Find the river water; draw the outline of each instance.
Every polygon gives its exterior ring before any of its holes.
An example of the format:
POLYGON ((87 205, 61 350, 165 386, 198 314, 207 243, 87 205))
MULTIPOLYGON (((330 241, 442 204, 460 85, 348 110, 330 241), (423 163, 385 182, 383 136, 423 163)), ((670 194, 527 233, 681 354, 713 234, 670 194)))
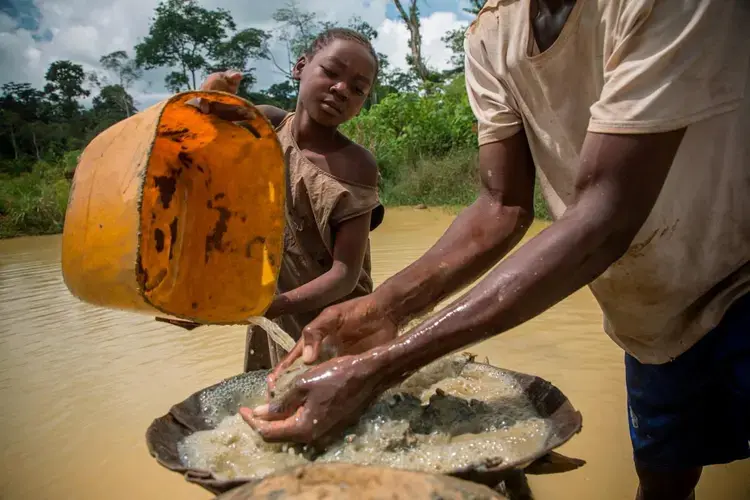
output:
MULTIPOLYGON (((0 240, 0 458, 0 499, 76 498, 80 500, 150 498, 210 499, 211 495, 158 465, 147 453, 144 434, 152 420, 192 393, 242 370, 244 329, 237 327, 205 327, 190 332, 155 321, 150 317, 95 308, 73 299, 63 284, 60 269, 60 236, 0 240)), ((603 334, 601 314, 591 294, 584 289, 529 323, 471 349, 497 366, 539 375, 557 385, 583 414, 583 431, 558 451, 588 461, 583 468, 569 473, 531 478, 531 486, 538 500, 633 499, 636 484, 627 429, 622 352, 603 334)), ((440 236, 453 217, 439 210, 390 209, 383 225, 372 234, 373 272, 377 284, 413 261, 440 236)), ((698 490, 699 498, 737 500, 750 498, 750 462, 707 468, 698 490)))

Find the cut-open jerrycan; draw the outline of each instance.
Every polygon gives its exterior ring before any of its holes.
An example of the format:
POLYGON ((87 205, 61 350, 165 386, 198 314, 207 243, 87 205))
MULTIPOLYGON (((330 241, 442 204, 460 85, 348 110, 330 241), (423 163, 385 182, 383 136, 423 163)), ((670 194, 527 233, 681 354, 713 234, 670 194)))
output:
POLYGON ((273 299, 283 250, 285 174, 282 152, 272 125, 250 103, 234 95, 217 92, 185 92, 146 109, 104 131, 85 148, 76 169, 63 231, 62 266, 64 281, 73 295, 86 302, 100 306, 172 317, 207 324, 235 324, 264 313, 273 299), (238 124, 200 111, 188 101, 196 98, 240 106, 255 112, 255 117, 238 124))

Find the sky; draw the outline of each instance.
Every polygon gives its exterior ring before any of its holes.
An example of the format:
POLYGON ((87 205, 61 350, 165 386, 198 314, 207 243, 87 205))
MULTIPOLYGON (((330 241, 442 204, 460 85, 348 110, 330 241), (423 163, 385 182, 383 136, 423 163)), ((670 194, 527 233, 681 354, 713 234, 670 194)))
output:
MULTIPOLYGON (((132 56, 134 47, 148 32, 150 19, 159 0, 0 0, 0 84, 11 82, 28 82, 40 89, 44 84, 44 74, 51 61, 67 59, 80 64, 87 70, 107 74, 98 63, 100 56, 119 50, 126 50, 132 56)), ((405 69, 408 46, 408 33, 391 0, 302 0, 298 2, 307 10, 318 13, 320 19, 345 24, 355 14, 378 29, 379 36, 374 44, 377 51, 387 55, 392 67, 405 69)), ((437 69, 446 69, 451 54, 440 39, 448 30, 467 25, 472 18, 461 9, 468 3, 464 0, 421 0, 423 54, 429 64, 437 69)), ((275 10, 284 4, 282 0, 202 0, 201 4, 207 8, 220 7, 229 11, 240 29, 254 27, 277 33, 272 16, 275 10)), ((169 96, 164 86, 163 79, 169 68, 148 71, 131 91, 141 109, 169 96)), ((269 61, 259 61, 254 64, 257 81, 254 90, 260 90, 284 79, 283 74, 269 61)), ((270 46, 278 62, 284 61, 287 53, 275 36, 270 46)))

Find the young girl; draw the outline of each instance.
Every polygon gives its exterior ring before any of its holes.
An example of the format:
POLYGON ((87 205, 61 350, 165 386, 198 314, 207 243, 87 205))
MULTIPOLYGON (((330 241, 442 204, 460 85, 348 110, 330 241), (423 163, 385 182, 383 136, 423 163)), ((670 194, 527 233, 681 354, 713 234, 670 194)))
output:
MULTIPOLYGON (((305 325, 331 304, 371 293, 373 286, 370 274, 369 232, 382 222, 384 210, 379 201, 377 188, 378 172, 374 158, 366 149, 354 143, 338 131, 338 127, 359 113, 377 77, 378 65, 377 55, 368 40, 352 30, 336 28, 328 30, 319 35, 293 68, 293 77, 300 83, 296 112, 289 113, 272 106, 257 105, 275 127, 284 153, 287 172, 287 217, 284 241, 284 254, 278 282, 278 294, 266 314, 298 341, 305 325)), ((246 350, 245 371, 274 367, 286 354, 260 330, 249 326, 246 350)), ((210 75, 201 89, 237 92, 241 75, 235 71, 210 75)))

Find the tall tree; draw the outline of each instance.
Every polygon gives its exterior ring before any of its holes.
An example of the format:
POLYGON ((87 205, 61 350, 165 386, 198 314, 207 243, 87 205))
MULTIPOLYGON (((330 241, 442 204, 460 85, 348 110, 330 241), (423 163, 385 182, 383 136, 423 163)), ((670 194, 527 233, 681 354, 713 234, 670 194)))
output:
POLYGON ((197 88, 200 74, 214 69, 224 64, 238 65, 237 69, 249 75, 250 71, 246 66, 249 59, 260 57, 264 50, 265 38, 259 30, 251 29, 237 32, 233 18, 227 11, 219 8, 212 10, 202 7, 197 0, 164 0, 157 6, 148 36, 136 46, 136 63, 146 69, 168 66, 179 68, 166 76, 165 82, 172 91, 197 88))
POLYGON ((240 95, 247 96, 251 87, 256 82, 253 73, 254 69, 248 65, 251 60, 268 59, 267 42, 270 36, 262 30, 250 28, 237 32, 229 39, 218 44, 215 50, 216 61, 211 65, 210 70, 215 71, 235 70, 241 72, 243 77, 239 91, 240 95))
POLYGON ((448 31, 441 39, 452 53, 450 61, 453 68, 446 73, 455 74, 464 71, 465 63, 465 56, 464 43, 466 28, 458 28, 454 30, 448 31))
POLYGON ((304 10, 296 0, 288 0, 285 5, 274 12, 273 17, 274 21, 280 24, 278 37, 287 47, 287 61, 283 64, 276 61, 270 53, 274 64, 287 78, 291 79, 292 75, 291 70, 294 63, 303 55, 305 50, 313 41, 321 29, 321 24, 316 13, 304 10))
POLYGON ((125 88, 118 84, 104 86, 99 93, 93 100, 93 111, 98 115, 97 118, 106 122, 107 126, 122 119, 130 116, 135 113, 135 105, 132 96, 130 96, 125 88))
POLYGON ((133 83, 141 77, 142 72, 134 60, 130 59, 126 51, 116 51, 101 57, 99 62, 103 67, 116 76, 115 83, 124 89, 129 89, 133 83))
POLYGON ((20 83, 10 82, 0 87, 0 107, 5 110, 14 112, 19 115, 22 120, 28 122, 42 119, 43 114, 48 111, 48 107, 44 101, 44 93, 34 88, 28 83, 20 83))
POLYGON ((91 92, 84 87, 87 80, 87 75, 81 65, 73 63, 67 60, 60 60, 52 63, 46 73, 45 78, 48 82, 44 89, 51 101, 59 104, 61 113, 64 118, 70 118, 76 115, 80 112, 80 107, 77 101, 78 98, 87 97, 91 92))
POLYGON ((409 32, 409 40, 410 54, 406 59, 417 75, 423 82, 427 82, 431 80, 431 74, 424 62, 422 52, 422 44, 420 15, 418 5, 418 0, 410 0, 407 6, 408 10, 403 6, 401 0, 392 0, 397 9, 409 32))
POLYGON ((13 156, 16 160, 25 155, 32 155, 37 158, 41 158, 41 146, 38 137, 42 120, 49 118, 49 106, 45 101, 43 92, 33 88, 30 84, 10 82, 1 86, 0 105, 0 112, 3 136, 5 136, 13 151, 13 156))

